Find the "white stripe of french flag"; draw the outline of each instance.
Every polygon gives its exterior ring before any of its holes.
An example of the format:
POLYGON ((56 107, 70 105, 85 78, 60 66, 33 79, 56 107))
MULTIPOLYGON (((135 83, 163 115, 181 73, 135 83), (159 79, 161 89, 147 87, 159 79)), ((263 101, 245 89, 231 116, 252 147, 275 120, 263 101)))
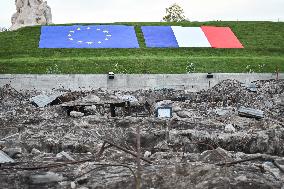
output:
POLYGON ((208 40, 206 36, 200 27, 189 27, 171 26, 172 29, 176 39, 179 47, 211 47, 211 45, 208 40))

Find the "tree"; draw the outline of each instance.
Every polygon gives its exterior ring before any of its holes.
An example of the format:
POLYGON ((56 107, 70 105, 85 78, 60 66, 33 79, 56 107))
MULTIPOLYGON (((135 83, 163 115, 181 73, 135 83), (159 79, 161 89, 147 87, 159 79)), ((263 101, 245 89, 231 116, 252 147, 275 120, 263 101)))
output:
POLYGON ((166 8, 166 16, 163 17, 163 21, 170 22, 176 22, 185 21, 186 19, 184 15, 184 10, 177 4, 175 3, 168 8, 166 8))
POLYGON ((8 29, 4 27, 0 27, 0 32, 5 32, 10 31, 8 29))

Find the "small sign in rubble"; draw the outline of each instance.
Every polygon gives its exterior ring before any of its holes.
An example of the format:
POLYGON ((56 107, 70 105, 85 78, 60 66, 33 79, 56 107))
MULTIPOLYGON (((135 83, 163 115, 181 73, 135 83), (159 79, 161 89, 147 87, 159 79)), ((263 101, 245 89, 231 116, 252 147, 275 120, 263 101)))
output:
POLYGON ((170 100, 165 100, 157 102, 155 106, 156 110, 155 109, 156 113, 156 117, 161 118, 171 118, 172 116, 173 109, 172 108, 172 103, 174 103, 170 100))
POLYGON ((171 118, 172 116, 172 107, 159 107, 159 109, 158 107, 156 111, 157 111, 156 115, 157 113, 156 117, 161 118, 171 118))

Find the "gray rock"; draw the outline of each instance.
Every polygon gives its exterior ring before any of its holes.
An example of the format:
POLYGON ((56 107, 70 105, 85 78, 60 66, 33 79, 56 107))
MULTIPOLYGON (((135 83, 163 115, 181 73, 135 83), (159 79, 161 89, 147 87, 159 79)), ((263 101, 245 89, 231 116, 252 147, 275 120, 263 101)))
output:
POLYGON ((101 101, 101 99, 96 95, 89 95, 85 97, 81 100, 82 102, 91 103, 92 102, 93 103, 97 103, 101 101))
POLYGON ((223 116, 229 113, 229 110, 225 109, 216 109, 215 112, 218 116, 223 116))
POLYGON ((90 189, 88 188, 83 186, 79 188, 77 189, 90 189))
POLYGON ((49 95, 51 96, 46 95, 42 94, 44 95, 39 95, 31 98, 30 100, 35 106, 36 104, 36 106, 41 108, 46 106, 53 102, 59 95, 49 95))
POLYGON ((232 124, 227 124, 225 127, 225 132, 228 133, 232 133, 236 132, 236 130, 232 124))
POLYGON ((257 92, 257 89, 256 84, 252 83, 251 83, 247 85, 247 90, 249 90, 251 92, 257 92))
POLYGON ((76 187, 76 186, 75 182, 71 182, 70 185, 71 189, 75 189, 76 187))
POLYGON ((197 117, 193 111, 191 110, 186 110, 184 111, 179 111, 175 114, 179 117, 182 118, 190 118, 197 117))
POLYGON ((130 103, 134 103, 138 102, 138 99, 135 97, 131 95, 118 95, 118 98, 124 101, 129 101, 130 103))
POLYGON ((5 163, 14 162, 14 160, 10 158, 7 154, 0 150, 0 163, 5 163))
POLYGON ((70 116, 76 118, 83 117, 84 115, 84 113, 75 111, 71 111, 70 114, 70 116))
POLYGON ((155 107, 156 109, 162 107, 172 107, 173 102, 170 100, 162 100, 164 101, 160 101, 156 103, 155 107))
POLYGON ((56 156, 56 157, 63 158, 63 157, 70 161, 75 161, 75 159, 70 156, 67 152, 61 151, 63 152, 58 153, 56 156))
POLYGON ((284 106, 284 94, 280 96, 280 105, 284 106))
POLYGON ((151 156, 151 152, 147 151, 144 153, 144 157, 147 158, 149 158, 151 156))
POLYGON ((218 147, 219 148, 213 149, 215 150, 210 150, 204 151, 204 152, 200 154, 200 160, 204 162, 216 163, 221 162, 227 162, 232 160, 232 154, 227 151, 223 149, 218 147))
POLYGON ((22 148, 3 148, 2 150, 6 153, 12 158, 16 158, 19 157, 22 153, 22 148))
POLYGON ((260 110, 251 108, 241 107, 240 107, 238 111, 238 113, 239 115, 251 118, 263 118, 264 116, 264 112, 260 110))
POLYGON ((84 111, 85 111, 87 115, 94 115, 99 114, 98 110, 96 106, 97 105, 91 105, 93 106, 88 106, 84 107, 84 111))
POLYGON ((241 176, 235 178, 236 181, 243 181, 241 182, 247 181, 247 177, 245 175, 241 175, 241 176))
POLYGON ((52 172, 47 172, 46 174, 42 174, 41 176, 41 174, 35 175, 30 176, 30 178, 33 184, 43 184, 57 182, 61 181, 65 178, 60 174, 59 174, 52 172))
POLYGON ((37 155, 41 153, 41 151, 35 148, 33 148, 31 152, 33 154, 37 155))
POLYGON ((159 149, 161 151, 166 151, 170 149, 166 141, 162 141, 158 143, 154 148, 155 149, 159 149))

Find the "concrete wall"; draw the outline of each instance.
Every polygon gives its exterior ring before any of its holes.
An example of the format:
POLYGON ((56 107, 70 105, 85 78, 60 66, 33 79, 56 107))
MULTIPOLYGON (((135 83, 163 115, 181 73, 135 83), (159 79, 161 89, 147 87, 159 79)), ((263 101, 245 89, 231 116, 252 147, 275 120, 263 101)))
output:
MULTIPOLYGON (((75 90, 87 90, 99 88, 114 90, 127 90, 150 89, 172 88, 177 89, 185 89, 193 92, 208 88, 213 86, 223 80, 230 79, 234 79, 244 83, 249 83, 258 80, 263 80, 276 79, 276 74, 256 74, 234 73, 221 73, 213 74, 215 78, 208 79, 206 73, 195 73, 193 74, 121 74, 115 75, 115 80, 109 80, 107 74, 81 75, 79 74, 73 75, 12 75, 8 74, 0 75, 0 86, 7 84, 11 84, 11 86, 18 90, 24 89, 29 90, 35 89, 41 91, 48 91, 61 88, 75 90)), ((284 79, 284 73, 279 73, 279 79, 284 79)))

